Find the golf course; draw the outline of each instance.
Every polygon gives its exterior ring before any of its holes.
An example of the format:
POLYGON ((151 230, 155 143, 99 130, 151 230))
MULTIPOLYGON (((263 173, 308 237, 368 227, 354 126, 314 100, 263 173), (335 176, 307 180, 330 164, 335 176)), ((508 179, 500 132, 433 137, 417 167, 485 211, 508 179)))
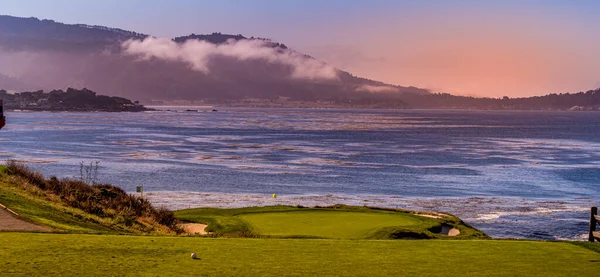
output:
POLYGON ((204 208, 180 210, 175 212, 176 217, 185 222, 203 223, 207 225, 206 231, 213 235, 231 237, 290 238, 354 239, 443 239, 488 238, 485 234, 464 223, 458 218, 448 214, 436 213, 425 213, 396 209, 386 209, 367 207, 357 207, 341 205, 326 207, 315 207, 311 208, 286 206, 253 207, 234 209, 224 209, 204 208))
POLYGON ((509 240, 494 240, 453 215, 442 213, 337 205, 325 207, 280 206, 231 209, 199 208, 171 212, 153 208, 148 202, 107 185, 89 185, 69 180, 48 179, 15 163, 0 169, 0 276, 312 276, 585 276, 600 272, 600 243, 509 240), (184 224, 204 225, 207 235, 185 233, 184 224))
POLYGON ((72 234, 9 233, 0 233, 0 272, 9 276, 257 276, 484 276, 584 276, 597 273, 600 269, 600 253, 568 243, 480 240, 351 240, 295 239, 208 238, 188 237, 92 235, 72 234), (197 253, 198 259, 190 259, 191 252, 197 253))

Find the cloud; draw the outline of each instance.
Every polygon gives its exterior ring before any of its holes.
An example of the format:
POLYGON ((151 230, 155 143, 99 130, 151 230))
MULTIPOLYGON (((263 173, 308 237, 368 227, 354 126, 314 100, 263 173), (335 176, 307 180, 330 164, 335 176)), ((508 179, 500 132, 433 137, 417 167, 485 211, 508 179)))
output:
POLYGON ((374 93, 380 93, 393 92, 397 92, 399 91, 398 88, 391 86, 382 86, 366 85, 362 85, 356 88, 357 91, 364 91, 374 93))
POLYGON ((305 56, 292 50, 270 47, 267 41, 259 40, 229 40, 225 43, 221 44, 213 44, 205 41, 197 40, 189 40, 180 44, 173 41, 167 38, 159 38, 149 37, 143 40, 137 40, 133 39, 126 41, 121 45, 126 53, 132 55, 137 55, 145 59, 156 58, 174 61, 181 61, 190 65, 192 69, 198 71, 208 74, 210 73, 209 62, 212 56, 220 56, 231 57, 242 61, 247 60, 265 60, 272 63, 277 63, 292 67, 291 77, 297 79, 315 79, 334 80, 338 79, 337 69, 314 59, 305 56))

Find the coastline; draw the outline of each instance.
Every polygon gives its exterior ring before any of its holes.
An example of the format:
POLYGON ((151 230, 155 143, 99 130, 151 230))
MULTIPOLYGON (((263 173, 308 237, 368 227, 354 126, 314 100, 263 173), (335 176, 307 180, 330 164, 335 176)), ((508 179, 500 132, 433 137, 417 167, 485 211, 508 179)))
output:
POLYGON ((520 116, 505 112, 482 113, 476 112, 345 113, 315 112, 278 112, 265 119, 265 113, 230 113, 207 113, 202 115, 159 112, 119 114, 99 113, 13 113, 10 127, 3 131, 0 157, 37 163, 33 167, 48 175, 77 178, 80 161, 102 161, 101 182, 115 184, 131 192, 142 182, 149 192, 163 190, 175 191, 155 196, 153 201, 172 208, 184 208, 202 206, 244 206, 282 204, 310 206, 340 204, 377 206, 449 212, 497 238, 556 239, 575 239, 587 229, 589 206, 598 205, 598 198, 588 199, 578 198, 593 195, 598 174, 598 142, 587 126, 596 126, 597 118, 588 113, 571 112, 569 117, 553 116, 552 125, 546 125, 548 117, 541 112, 524 123, 520 116), (200 195, 187 191, 214 192, 237 192, 245 195, 226 194, 200 195), (272 193, 280 194, 274 204, 270 197, 272 193), (514 127, 528 126, 523 133, 514 127), (349 137, 346 132, 361 129, 349 137), (85 135, 77 138, 74 133, 85 135))
POLYGON ((173 210, 204 207, 221 208, 239 208, 243 207, 284 205, 295 206, 299 205, 307 207, 322 206, 328 206, 339 204, 388 208, 398 208, 421 211, 450 213, 458 217, 494 238, 548 240, 584 240, 587 233, 585 226, 588 220, 589 205, 596 200, 587 198, 563 199, 486 196, 478 197, 409 197, 393 195, 347 194, 277 194, 277 198, 272 198, 272 194, 246 193, 198 192, 188 191, 152 191, 144 193, 144 197, 158 207, 163 207, 173 210), (555 226, 554 233, 545 233, 549 226, 555 226))

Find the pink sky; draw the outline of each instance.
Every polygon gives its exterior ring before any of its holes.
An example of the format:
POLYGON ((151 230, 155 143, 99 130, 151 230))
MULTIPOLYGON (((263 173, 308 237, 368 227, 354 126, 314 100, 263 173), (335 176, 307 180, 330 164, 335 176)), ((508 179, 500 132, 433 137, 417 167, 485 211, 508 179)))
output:
POLYGON ((583 91, 600 87, 600 0, 485 0, 344 0, 230 1, 106 0, 102 1, 40 0, 3 0, 2 13, 20 16, 46 18, 68 23, 82 23, 117 27, 164 37, 219 32, 271 38, 356 75, 403 86, 414 86, 455 94, 498 97, 507 96, 524 96, 583 91))
POLYGON ((363 33, 366 37, 349 42, 342 41, 338 44, 305 47, 305 51, 332 64, 357 75, 400 85, 410 85, 430 89, 434 91, 465 95, 498 97, 505 96, 515 97, 590 90, 600 87, 600 32, 592 32, 579 21, 569 22, 566 16, 547 14, 541 15, 506 13, 471 14, 466 12, 460 15, 439 13, 419 18, 417 23, 415 17, 376 21, 344 30, 340 27, 340 32, 363 33), (392 27, 407 25, 411 27, 392 27))

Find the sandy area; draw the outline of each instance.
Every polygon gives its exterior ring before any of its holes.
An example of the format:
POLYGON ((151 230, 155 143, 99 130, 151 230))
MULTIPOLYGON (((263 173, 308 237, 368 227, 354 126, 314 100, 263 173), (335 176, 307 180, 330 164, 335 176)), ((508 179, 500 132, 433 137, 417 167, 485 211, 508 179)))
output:
POLYGON ((448 235, 449 236, 456 236, 460 234, 460 231, 458 229, 454 228, 453 228, 449 230, 448 235))
POLYGON ((425 217, 439 219, 446 217, 446 215, 438 213, 434 214, 433 213, 431 214, 418 213, 414 213, 414 215, 425 217))
POLYGON ((201 235, 210 234, 204 230, 207 226, 206 224, 190 223, 187 223, 179 225, 185 230, 186 234, 201 235))
POLYGON ((442 229, 440 233, 439 234, 450 236, 456 236, 460 234, 460 231, 456 228, 452 227, 454 226, 447 225, 443 224, 445 225, 442 225, 442 229))
POLYGON ((32 223, 19 219, 13 214, 7 210, 2 206, 0 206, 0 230, 7 231, 50 231, 50 228, 42 226, 36 225, 32 223))

